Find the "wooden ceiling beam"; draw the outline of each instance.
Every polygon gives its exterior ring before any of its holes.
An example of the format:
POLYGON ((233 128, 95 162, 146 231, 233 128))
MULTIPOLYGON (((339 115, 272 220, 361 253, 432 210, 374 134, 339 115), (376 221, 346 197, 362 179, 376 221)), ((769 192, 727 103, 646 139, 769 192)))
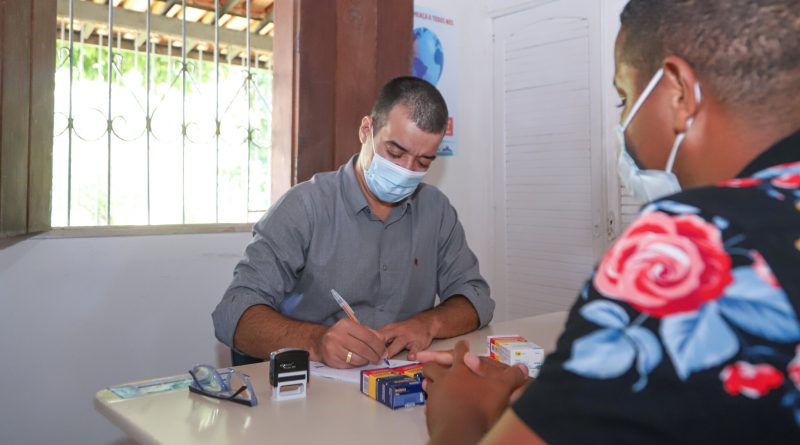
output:
POLYGON ((240 3, 243 0, 229 0, 220 8, 219 15, 220 17, 225 14, 240 3))
MULTIPOLYGON (((242 17, 246 17, 246 0, 232 0, 223 4, 223 0, 216 0, 220 2, 220 16, 227 14, 242 17)), ((265 4, 266 0, 254 1, 251 2, 251 19, 258 20, 265 18, 272 9, 274 3, 265 4)), ((187 6, 189 6, 213 12, 215 7, 215 0, 191 0, 187 0, 187 6)))

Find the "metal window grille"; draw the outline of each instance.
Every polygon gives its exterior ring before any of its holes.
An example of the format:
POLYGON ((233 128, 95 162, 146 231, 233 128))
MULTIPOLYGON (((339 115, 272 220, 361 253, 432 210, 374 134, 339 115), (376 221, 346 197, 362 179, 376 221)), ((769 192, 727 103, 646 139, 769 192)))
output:
POLYGON ((264 17, 252 17, 251 0, 245 0, 242 17, 231 14, 230 9, 242 0, 169 1, 147 0, 109 0, 106 5, 87 0, 59 0, 55 101, 54 164, 52 222, 53 227, 111 225, 180 224, 254 221, 269 207, 271 136, 271 13, 265 11, 264 17))

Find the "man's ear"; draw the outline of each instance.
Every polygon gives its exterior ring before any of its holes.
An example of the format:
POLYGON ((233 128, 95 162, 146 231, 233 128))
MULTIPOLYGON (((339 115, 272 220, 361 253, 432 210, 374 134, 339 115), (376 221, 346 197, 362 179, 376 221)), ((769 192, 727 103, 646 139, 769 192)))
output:
POLYGON ((369 139, 369 135, 372 129, 372 122, 370 116, 364 116, 361 121, 359 129, 359 139, 361 144, 365 144, 369 139))
POLYGON ((702 90, 695 72, 687 61, 677 56, 672 55, 665 58, 663 63, 664 77, 662 81, 668 89, 669 100, 673 116, 673 126, 676 133, 686 132, 688 119, 696 117, 702 102, 702 90))

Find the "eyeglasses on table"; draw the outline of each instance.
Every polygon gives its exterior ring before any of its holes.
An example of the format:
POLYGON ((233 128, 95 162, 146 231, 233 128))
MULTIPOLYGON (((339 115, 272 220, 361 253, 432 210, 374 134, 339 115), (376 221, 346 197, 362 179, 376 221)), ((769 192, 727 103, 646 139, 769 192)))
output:
POLYGON ((226 400, 249 406, 256 406, 258 403, 255 392, 248 375, 238 371, 232 370, 221 373, 214 367, 210 365, 200 364, 188 371, 194 381, 189 386, 189 390, 194 393, 219 399, 226 400))

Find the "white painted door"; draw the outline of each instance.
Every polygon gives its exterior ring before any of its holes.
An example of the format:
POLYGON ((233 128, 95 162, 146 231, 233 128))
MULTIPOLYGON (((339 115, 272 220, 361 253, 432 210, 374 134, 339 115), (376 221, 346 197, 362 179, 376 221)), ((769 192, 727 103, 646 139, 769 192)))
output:
POLYGON ((559 0, 507 13, 493 19, 495 165, 494 184, 496 208, 495 239, 498 256, 494 294, 501 297, 509 319, 567 309, 571 306, 593 266, 606 246, 608 237, 607 192, 605 179, 607 162, 604 152, 603 94, 601 70, 601 3, 593 0, 559 0))

